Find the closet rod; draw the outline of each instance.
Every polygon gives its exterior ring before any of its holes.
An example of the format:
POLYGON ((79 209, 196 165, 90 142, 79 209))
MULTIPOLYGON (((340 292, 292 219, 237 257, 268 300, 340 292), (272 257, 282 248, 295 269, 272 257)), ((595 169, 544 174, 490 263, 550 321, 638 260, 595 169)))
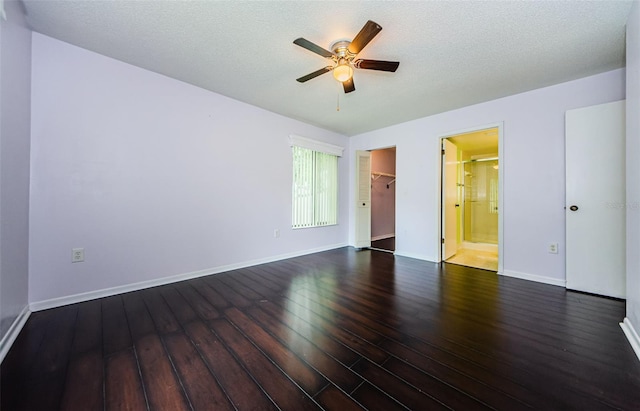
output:
POLYGON ((391 177, 395 178, 396 176, 393 174, 381 172, 371 172, 372 176, 380 176, 391 177))

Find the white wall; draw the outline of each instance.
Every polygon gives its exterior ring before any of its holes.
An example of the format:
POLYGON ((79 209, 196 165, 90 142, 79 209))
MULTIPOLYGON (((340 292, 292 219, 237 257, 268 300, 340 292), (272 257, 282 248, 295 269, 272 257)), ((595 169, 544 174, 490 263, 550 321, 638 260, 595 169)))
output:
MULTIPOLYGON (((563 285, 565 278, 564 239, 564 195, 564 118, 565 110, 625 99, 625 70, 621 69, 488 102, 416 120, 352 137, 350 141, 351 150, 366 150, 396 145, 396 173, 397 177, 396 200, 396 253, 432 261, 438 261, 439 235, 439 137, 459 131, 504 122, 504 152, 500 165, 504 170, 503 192, 504 204, 503 273, 563 285), (559 242, 560 250, 559 254, 548 254, 546 245, 551 242, 559 242)), ((355 198, 353 178, 355 171, 352 165, 351 198, 355 198)), ((354 228, 350 227, 350 243, 353 244, 354 228)))
MULTIPOLYGON (((627 145, 626 150, 627 190, 627 218, 627 320, 636 333, 640 331, 640 114, 640 6, 639 2, 634 2, 627 24, 626 47, 627 68, 626 85, 627 89, 626 116, 627 145)), ((636 345, 636 352, 640 358, 640 345, 636 345)), ((635 334, 636 344, 640 344, 635 334)))
POLYGON ((5 336, 20 314, 25 312, 28 302, 28 233, 29 185, 30 99, 31 32, 26 26, 23 14, 18 2, 14 1, 5 1, 6 21, 0 21, 0 222, 0 340, 5 336))
MULTIPOLYGON (((29 299, 33 303, 184 274, 222 269, 346 244, 348 233, 348 202, 342 201, 337 226, 291 231, 291 152, 287 139, 290 133, 347 147, 347 138, 204 90, 35 33, 33 37, 31 226, 29 299), (84 246, 86 262, 71 264, 71 249, 84 246), (274 229, 280 229, 281 238, 274 238, 274 229)), ((340 199, 348 195, 348 149, 339 161, 340 199)))

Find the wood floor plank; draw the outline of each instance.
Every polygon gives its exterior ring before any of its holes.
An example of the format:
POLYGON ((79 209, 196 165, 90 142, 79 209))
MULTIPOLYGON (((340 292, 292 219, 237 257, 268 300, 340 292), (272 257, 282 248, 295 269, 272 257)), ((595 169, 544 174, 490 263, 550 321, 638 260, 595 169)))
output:
POLYGON ((65 390, 63 394, 61 405, 61 410, 75 411, 76 410, 96 411, 104 409, 103 396, 103 359, 101 350, 83 352, 74 357, 71 361, 66 375, 65 390))
POLYGON ((238 410, 276 410, 277 408, 259 386, 234 358, 227 349, 204 323, 198 321, 186 325, 185 329, 215 377, 232 402, 238 410))
POLYGON ((142 297, 141 293, 129 293, 124 295, 123 296, 123 301, 131 336, 134 342, 148 335, 156 332, 156 328, 152 318, 142 297))
POLYGON ((249 287, 237 280, 234 276, 237 272, 233 272, 226 275, 219 276, 219 280, 244 298, 254 301, 259 300, 264 297, 249 287))
POLYGON ((160 293, 171 310, 178 323, 184 324, 197 320, 198 316, 187 300, 180 294, 175 286, 168 286, 166 287, 162 287, 160 293))
MULTIPOLYGON (((513 335, 504 335, 502 341, 513 341, 512 349, 495 351, 494 347, 476 343, 473 348, 485 353, 494 368, 501 364, 505 370, 517 369, 530 370, 533 375, 544 375, 553 370, 553 378, 557 378, 559 373, 566 375, 564 386, 565 390, 576 392, 577 396, 587 396, 594 395, 602 401, 617 406, 617 390, 625 377, 621 375, 613 376, 606 367, 599 366, 600 373, 594 373, 595 368, 587 362, 577 359, 565 358, 571 354, 554 348, 543 349, 538 346, 533 346, 528 339, 513 338, 513 335), (525 352, 529 353, 526 357, 521 354, 525 352), (598 394, 599 390, 603 390, 602 395, 598 394)), ((429 338, 426 334, 418 333, 422 339, 429 338)), ((559 378, 556 387, 560 388, 563 384, 559 378)), ((501 334, 493 328, 492 335, 501 334)), ((640 404, 640 392, 635 398, 640 404)), ((467 325, 466 329, 473 330, 473 326, 467 325)))
POLYGON ((266 289, 270 290, 272 294, 280 294, 285 288, 278 282, 274 282, 269 274, 261 269, 261 267, 254 269, 253 267, 249 267, 244 270, 242 274, 242 278, 246 280, 251 284, 255 284, 260 286, 265 294, 270 294, 266 289))
POLYGON ((231 306, 231 304, 217 291, 213 288, 206 282, 202 279, 198 278, 190 282, 200 295, 201 294, 205 299, 205 300, 218 310, 222 310, 231 306))
POLYGON ((216 308, 211 304, 188 283, 184 282, 175 287, 183 297, 191 306, 201 319, 208 320, 214 319, 220 317, 220 314, 216 308))
POLYGON ((320 408, 303 390, 292 381, 266 357, 256 348, 229 322, 222 320, 212 320, 210 324, 216 333, 234 353, 236 357, 251 374, 266 392, 281 409, 300 409, 311 410, 320 408))
MULTIPOLYGON (((441 361, 422 355, 392 340, 388 340, 381 345, 394 355, 420 370, 452 385, 496 409, 506 409, 513 410, 532 407, 534 405, 546 405, 538 403, 539 397, 536 393, 531 392, 524 387, 518 385, 470 362, 463 363, 461 359, 453 357, 447 358, 440 357, 441 361), (459 364, 464 364, 458 369, 454 368, 459 364)), ((385 368, 393 367, 393 362, 387 362, 385 368)))
POLYGON ((23 408, 13 408, 13 410, 25 409, 26 410, 39 410, 58 409, 60 406, 61 397, 64 390, 64 384, 65 380, 63 372, 55 372, 57 373, 47 375, 47 377, 32 382, 29 386, 29 393, 27 397, 22 400, 24 401, 23 408))
POLYGON ((271 302, 260 303, 260 309, 264 311, 273 318, 276 318, 286 326, 294 330, 305 338, 312 342, 320 349, 340 362, 349 366, 353 364, 362 357, 355 351, 342 344, 328 333, 322 329, 314 325, 299 312, 300 316, 286 310, 286 309, 271 302))
POLYGON ((216 290, 218 294, 223 295, 225 299, 234 306, 242 308, 251 305, 251 301, 230 287, 220 279, 221 275, 207 278, 205 280, 210 287, 216 290))
POLYGON ((105 410, 110 411, 136 411, 148 409, 147 404, 146 396, 143 388, 135 355, 132 349, 122 350, 107 358, 105 369, 105 410))
MULTIPOLYGON (((486 409, 492 409, 489 405, 484 403, 472 396, 465 393, 442 381, 394 358, 390 358, 382 367, 391 374, 397 376, 422 392, 428 395, 439 402, 453 409, 475 410, 486 409)), ((526 408, 525 404, 519 403, 517 408, 509 408, 511 409, 526 408)), ((512 402, 511 406, 517 405, 512 402)))
POLYGON ((28 336, 38 337, 32 343, 26 340, 26 351, 19 350, 15 351, 19 358, 12 359, 11 350, 1 368, 2 392, 2 409, 33 410, 52 408, 56 409, 60 407, 60 403, 65 389, 64 384, 74 336, 78 310, 77 304, 37 314, 33 317, 40 317, 41 321, 36 321, 42 329, 42 333, 34 333, 30 329, 28 336), (20 371, 12 371, 6 366, 21 367, 21 360, 24 361, 24 369, 20 371))
POLYGON ((32 391, 29 384, 31 379, 29 375, 41 346, 46 343, 46 335, 52 324, 55 317, 59 315, 58 310, 47 310, 32 314, 2 363, 0 365, 0 409, 16 410, 25 409, 25 398, 31 396, 32 391))
POLYGON ((164 337, 167 347, 180 378, 183 383, 191 405, 195 411, 200 410, 234 410, 233 406, 220 386, 205 364, 203 360, 190 341, 184 334, 178 333, 174 333, 164 337))
POLYGON ((132 346, 132 343, 127 318, 125 313, 121 296, 115 296, 102 299, 103 323, 102 335, 104 336, 104 354, 109 355, 132 346))
POLYGON ((78 304, 78 311, 72 348, 72 353, 82 353, 90 351, 102 350, 102 309, 100 300, 95 300, 78 304))
MULTIPOLYGON (((409 410, 410 409, 396 401, 377 387, 367 382, 365 382, 352 393, 351 396, 368 410, 375 411, 409 410)), ((417 409, 427 409, 426 407, 417 409)))
POLYGON ((377 363, 382 363, 388 358, 388 354, 372 343, 360 337, 351 331, 337 326, 324 318, 318 314, 322 309, 320 305, 309 304, 308 301, 306 306, 301 304, 296 299, 288 301, 287 309, 292 313, 299 311, 297 314, 304 312, 304 316, 311 319, 312 325, 319 326, 335 339, 359 354, 368 358, 377 363), (300 313, 299 307, 303 309, 300 313))
POLYGON ((157 330, 160 334, 164 334, 179 331, 181 328, 180 324, 172 311, 161 294, 161 287, 157 287, 151 289, 143 290, 141 294, 143 298, 157 330))
POLYGON ((282 293, 282 288, 273 282, 265 281, 255 275, 252 277, 248 276, 250 272, 248 268, 243 270, 239 271, 233 276, 234 280, 245 287, 249 288, 259 296, 258 300, 267 300, 276 297, 282 293))
POLYGON ((226 318, 240 330, 246 336, 281 369, 312 397, 322 389, 328 382, 321 374, 304 362, 294 353, 268 333, 257 323, 252 319, 248 317, 236 308, 230 308, 224 311, 226 318))
MULTIPOLYGON (((384 387, 386 393, 405 406, 410 409, 448 409, 448 407, 427 392, 423 392, 407 383, 378 365, 364 359, 353 367, 354 371, 359 373, 371 383, 379 387, 384 387)), ((470 406, 471 401, 464 401, 465 405, 458 409, 476 409, 470 406)), ((449 409, 456 409, 452 407, 449 409)))
POLYGON ((338 387, 346 392, 350 392, 362 383, 362 378, 349 369, 347 366, 339 362, 299 333, 296 330, 286 326, 274 318, 258 307, 252 307, 248 312, 251 317, 255 319, 269 332, 277 338, 289 349, 296 354, 338 387))
POLYGON ((326 409, 331 410, 349 411, 354 410, 362 410, 366 409, 345 393, 333 385, 329 385, 320 393, 316 397, 316 399, 321 406, 326 409))
POLYGON ((159 337, 154 334, 149 334, 136 342, 136 351, 138 356, 143 382, 149 403, 150 407, 154 409, 188 410, 192 408, 187 401, 180 382, 177 377, 170 362, 159 337))

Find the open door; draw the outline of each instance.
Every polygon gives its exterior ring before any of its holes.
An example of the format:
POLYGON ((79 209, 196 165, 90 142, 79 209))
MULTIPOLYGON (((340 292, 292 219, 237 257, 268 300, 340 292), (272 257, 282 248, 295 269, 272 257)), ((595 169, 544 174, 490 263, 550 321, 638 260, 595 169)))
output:
POLYGON ((443 206, 442 210, 443 240, 442 259, 445 260, 456 254, 457 250, 457 227, 458 187, 457 188, 458 176, 457 147, 447 139, 443 139, 442 171, 443 179, 442 186, 443 206))
POLYGON ((371 159, 370 152, 366 151, 356 151, 356 216, 355 239, 355 248, 367 248, 371 246, 371 159))

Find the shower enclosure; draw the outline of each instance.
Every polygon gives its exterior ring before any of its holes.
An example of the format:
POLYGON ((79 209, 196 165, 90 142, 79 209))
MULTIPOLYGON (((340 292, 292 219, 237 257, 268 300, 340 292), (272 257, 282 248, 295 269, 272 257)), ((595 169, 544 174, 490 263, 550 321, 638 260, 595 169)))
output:
POLYGON ((497 157, 487 158, 463 161, 464 177, 464 198, 462 211, 463 215, 463 241, 471 243, 498 244, 498 170, 499 166, 497 157))

